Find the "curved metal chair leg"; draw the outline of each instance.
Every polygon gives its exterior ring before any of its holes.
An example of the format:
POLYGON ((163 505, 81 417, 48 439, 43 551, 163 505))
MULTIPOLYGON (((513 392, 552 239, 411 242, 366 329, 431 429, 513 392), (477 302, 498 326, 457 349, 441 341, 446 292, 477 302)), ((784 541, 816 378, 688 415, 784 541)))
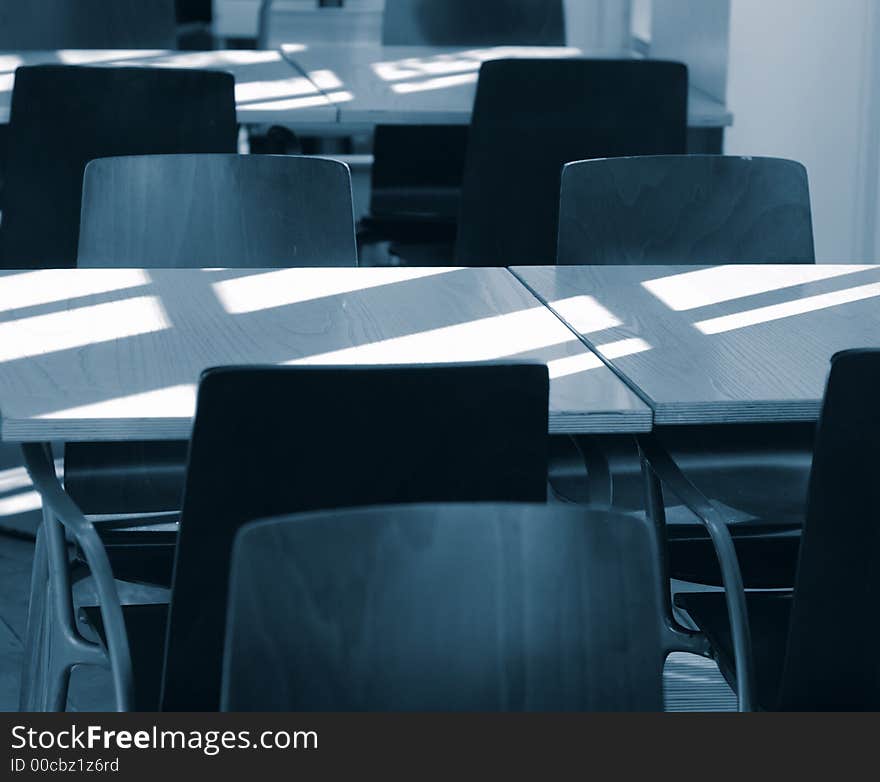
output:
POLYGON ((586 470, 589 487, 589 500, 592 505, 611 507, 613 503, 613 481, 607 457, 597 439, 590 436, 574 436, 570 438, 582 459, 586 470))
POLYGON ((71 587, 70 570, 66 538, 63 527, 50 511, 44 515, 44 527, 48 559, 49 597, 50 637, 46 689, 46 701, 45 708, 49 711, 62 711, 66 709, 67 696, 72 668, 77 664, 106 665, 106 658, 100 646, 86 641, 82 638, 76 626, 71 587))
POLYGON ((24 444, 22 448, 25 464, 36 488, 40 492, 44 507, 43 532, 46 544, 48 577, 48 601, 43 613, 46 618, 44 636, 47 664, 41 669, 41 707, 51 710, 63 710, 71 671, 74 665, 108 665, 107 656, 99 645, 86 641, 80 634, 76 625, 73 604, 65 529, 74 537, 83 552, 92 574, 107 635, 109 665, 113 679, 117 711, 128 711, 133 703, 133 679, 131 659, 120 601, 106 552, 94 527, 65 492, 57 478, 50 447, 46 444, 24 444))
POLYGON ((41 665, 44 649, 44 626, 48 585, 48 569, 44 527, 42 523, 37 531, 32 568, 30 591, 19 698, 19 711, 27 712, 36 710, 36 689, 41 677, 41 665))
MULTIPOLYGON (((655 495, 659 495, 659 504, 662 506, 661 482, 669 486, 670 489, 687 508, 697 516, 706 528, 718 557, 729 615, 736 663, 738 705, 739 711, 753 711, 756 705, 752 647, 744 585, 734 544, 728 528, 720 513, 711 503, 684 475, 654 435, 640 435, 638 441, 643 456, 643 468, 652 473, 656 482, 655 495)), ((656 496, 648 502, 658 503, 658 497, 656 496)))

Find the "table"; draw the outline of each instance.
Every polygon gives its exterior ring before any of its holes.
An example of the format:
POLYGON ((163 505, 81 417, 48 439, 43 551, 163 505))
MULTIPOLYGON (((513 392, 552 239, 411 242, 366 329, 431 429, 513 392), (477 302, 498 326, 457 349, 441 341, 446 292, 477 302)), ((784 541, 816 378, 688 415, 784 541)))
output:
POLYGON ((550 431, 557 433, 642 432, 651 430, 652 413, 577 337, 505 269, 359 269, 211 270, 58 270, 0 273, 0 438, 17 442, 160 440, 184 440, 190 436, 198 377, 209 366, 237 364, 331 365, 459 362, 510 359, 538 360, 547 364, 551 373, 550 431))
POLYGON ((244 124, 319 125, 334 125, 338 119, 336 106, 316 85, 276 51, 235 50, 196 52, 183 52, 132 50, 59 50, 55 51, 0 52, 0 124, 9 122, 15 68, 25 65, 52 64, 160 67, 221 70, 231 72, 236 78, 236 101, 239 121, 244 124))
MULTIPOLYGON (((635 55, 628 51, 598 51, 585 53, 572 47, 495 47, 479 49, 412 47, 386 47, 366 44, 350 46, 290 43, 281 47, 284 55, 314 81, 338 107, 339 123, 347 127, 377 124, 469 124, 471 116, 479 68, 487 60, 514 57, 558 58, 584 56, 628 58, 635 55)), ((723 105, 693 87, 690 92, 689 121, 691 128, 722 128, 732 124, 732 116, 723 105)))
POLYGON ((654 409, 655 425, 706 424, 815 421, 818 417, 832 355, 842 349, 880 346, 880 266, 780 266, 756 265, 711 267, 589 267, 517 268, 513 272, 561 317, 654 409))

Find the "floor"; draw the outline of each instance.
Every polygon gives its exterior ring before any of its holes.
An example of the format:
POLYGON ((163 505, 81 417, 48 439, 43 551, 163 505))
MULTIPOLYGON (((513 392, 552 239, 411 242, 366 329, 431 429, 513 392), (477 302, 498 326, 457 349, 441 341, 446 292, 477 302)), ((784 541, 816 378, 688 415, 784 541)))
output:
MULTIPOLYGON (((17 449, 0 443, 0 712, 17 710, 19 680, 27 611, 27 600, 33 551, 32 536, 40 519, 39 497, 33 490, 25 470, 21 467, 17 449)), ((693 655, 675 654, 669 658, 664 675, 667 711, 730 711, 735 709, 735 698, 713 662, 693 655)), ((69 697, 69 711, 105 711, 112 708, 109 674, 101 668, 82 668, 74 672, 69 697)))

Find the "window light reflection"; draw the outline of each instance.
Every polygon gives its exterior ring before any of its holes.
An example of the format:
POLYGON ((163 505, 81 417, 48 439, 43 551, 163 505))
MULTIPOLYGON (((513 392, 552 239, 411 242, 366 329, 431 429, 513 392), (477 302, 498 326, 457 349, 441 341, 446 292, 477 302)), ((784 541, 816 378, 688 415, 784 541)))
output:
POLYGON ((584 335, 613 328, 622 325, 620 321, 596 299, 592 296, 586 295, 579 295, 565 299, 548 302, 548 306, 555 312, 577 333, 584 335))
POLYGON ((694 325, 704 334, 713 335, 783 319, 880 296, 880 283, 865 285, 818 295, 792 301, 698 322, 694 325))
POLYGON ((96 273, 83 270, 75 270, 68 272, 60 272, 56 270, 41 270, 10 275, 0 275, 0 312, 66 301, 77 298, 140 287, 150 284, 149 276, 142 270, 134 269, 120 269, 118 270, 102 270, 96 273))
POLYGON ((9 54, 0 54, 0 73, 13 73, 20 66, 24 64, 23 58, 17 55, 9 54))
POLYGON ((744 274, 742 266, 728 265, 695 270, 643 282, 644 287, 673 311, 685 311, 791 287, 861 272, 874 267, 866 266, 836 266, 828 265, 794 266, 766 265, 761 267, 761 274, 744 274))
POLYGON ((109 399, 42 414, 36 417, 41 419, 64 420, 87 419, 191 419, 195 413, 197 388, 195 384, 181 384, 109 399))
POLYGON ((0 324, 0 361, 9 361, 87 346, 167 329, 170 324, 159 298, 145 296, 101 304, 81 307, 71 310, 13 320, 0 324))
POLYGON ((35 491, 29 491, 7 497, 0 498, 0 517, 7 517, 39 510, 42 506, 40 495, 35 491))
POLYGON ((215 294, 228 314, 244 314, 349 293, 446 274, 458 270, 453 268, 410 268, 377 267, 356 270, 340 268, 314 269, 295 268, 275 270, 217 282, 212 285, 215 294))
POLYGON ((169 50, 108 50, 58 50, 56 54, 60 63, 72 65, 83 65, 126 60, 138 60, 170 54, 169 50))
POLYGON ((567 57, 579 57, 582 53, 580 49, 573 47, 528 47, 506 46, 466 50, 452 53, 444 53, 422 58, 414 57, 397 60, 375 62, 372 66, 373 71, 385 81, 398 81, 429 76, 447 75, 456 73, 478 71, 482 63, 490 60, 516 58, 557 59, 567 57))
POLYGON ((443 89, 470 84, 476 84, 478 79, 478 73, 473 73, 432 79, 416 82, 405 82, 392 85, 391 90, 398 94, 409 94, 443 89))
POLYGON ((261 81, 237 82, 235 86, 235 98, 237 103, 278 98, 285 98, 306 95, 319 95, 318 90, 306 77, 292 77, 292 78, 261 81))
POLYGON ((356 365, 421 364, 492 361, 515 355, 520 355, 576 341, 577 337, 557 318, 541 305, 532 308, 451 325, 305 357, 287 362, 288 365, 356 365))

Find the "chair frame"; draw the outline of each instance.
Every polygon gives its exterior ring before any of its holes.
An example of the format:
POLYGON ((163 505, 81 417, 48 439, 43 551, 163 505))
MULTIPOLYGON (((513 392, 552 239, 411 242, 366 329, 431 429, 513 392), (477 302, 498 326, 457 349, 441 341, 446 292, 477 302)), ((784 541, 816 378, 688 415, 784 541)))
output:
MULTIPOLYGON (((72 666, 79 664, 110 666, 116 711, 131 711, 134 701, 134 681, 131 655, 119 595, 104 547, 94 527, 65 492, 58 479, 49 444, 22 444, 25 465, 44 502, 44 525, 38 536, 33 570, 26 640, 35 653, 26 661, 20 700, 20 710, 63 710, 72 666), (93 575, 106 635, 106 649, 83 638, 74 621, 65 538, 65 531, 81 546, 93 575), (49 583, 49 600, 45 596, 45 584, 49 583)), ((722 516, 684 476, 656 438, 650 435, 638 437, 641 451, 647 511, 657 531, 658 550, 663 557, 665 541, 665 512, 662 492, 664 483, 698 516, 708 530, 722 569, 733 633, 738 681, 738 711, 745 712, 755 709, 754 671, 744 589, 733 542, 722 516)), ((704 634, 682 627, 673 617, 671 601, 667 596, 666 619, 670 635, 670 649, 711 657, 711 649, 704 634)), ((666 562, 661 562, 661 572, 668 578, 666 562)))

